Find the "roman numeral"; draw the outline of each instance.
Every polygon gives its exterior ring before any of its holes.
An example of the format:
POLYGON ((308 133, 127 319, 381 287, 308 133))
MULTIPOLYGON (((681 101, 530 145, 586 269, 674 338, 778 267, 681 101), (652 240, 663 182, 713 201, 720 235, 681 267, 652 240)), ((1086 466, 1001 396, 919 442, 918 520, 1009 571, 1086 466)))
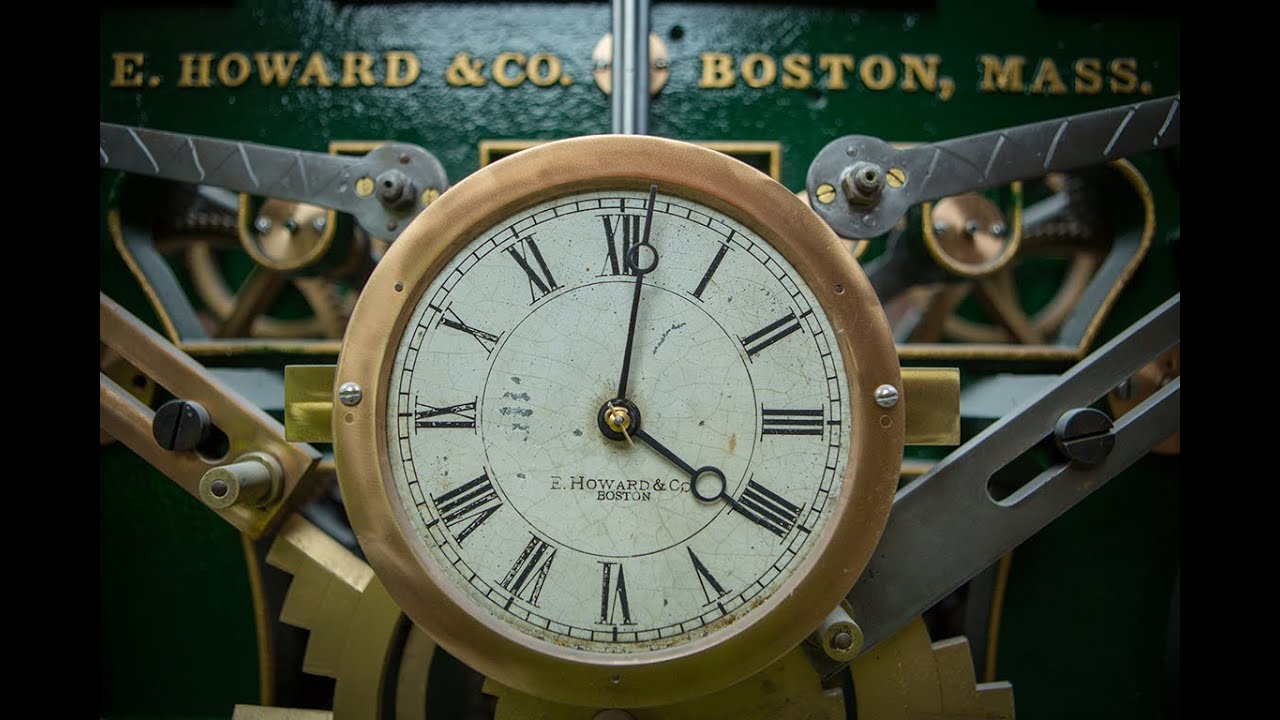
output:
POLYGON ((601 216, 604 226, 607 248, 607 271, 602 271, 602 275, 633 275, 634 271, 626 261, 628 252, 634 243, 638 242, 642 234, 640 229, 642 217, 638 215, 621 214, 612 216, 607 215, 601 216))
MULTIPOLYGON (((694 298, 700 299, 707 286, 729 249, 728 245, 722 245, 713 259, 710 265, 702 277, 697 287, 693 293, 694 298)), ((730 237, 732 239, 732 231, 730 237)))
POLYGON ((688 553, 706 600, 705 605, 716 604, 722 612, 726 612, 723 604, 719 602, 719 598, 724 596, 727 592, 690 548, 686 546, 688 553), (712 596, 708 586, 717 593, 712 596))
MULTIPOLYGON (((500 585, 512 593, 513 597, 520 597, 536 607, 546 578, 555 556, 556 549, 534 535, 525 547, 516 561, 500 585)), ((510 598, 505 606, 509 609, 511 602, 510 598)))
POLYGON ((448 306, 442 311, 434 306, 428 306, 442 314, 438 324, 466 333, 474 338, 485 349, 486 353, 491 353, 501 337, 468 325, 448 306))
POLYGON ((731 508, 783 539, 795 524, 802 509, 753 480, 749 480, 741 496, 731 508))
POLYGON ((440 516, 427 527, 443 521, 460 544, 503 505, 487 473, 457 488, 432 499, 440 516), (454 527, 465 523, 460 531, 454 527))
POLYGON ((448 428, 464 428, 475 429, 476 425, 475 413, 477 401, 444 407, 435 407, 415 400, 417 407, 414 413, 415 423, 415 428, 431 429, 448 428), (462 419, 436 420, 430 419, 442 416, 454 416, 462 419))
POLYGON ((531 255, 538 268, 536 271, 529 263, 525 256, 518 251, 514 245, 506 250, 526 274, 529 280, 532 303, 559 287, 555 281, 533 237, 520 240, 520 245, 527 245, 529 255, 531 255))
POLYGON ((750 358, 751 357, 791 334, 801 329, 800 321, 793 312, 740 340, 750 358))
POLYGON ((617 624, 616 619, 617 610, 621 610, 624 625, 634 624, 631 620, 623 567, 621 563, 607 562, 602 561, 602 581, 600 624, 617 624))
POLYGON ((762 430, 761 435, 823 435, 823 409, 771 409, 762 407, 761 412, 762 430))

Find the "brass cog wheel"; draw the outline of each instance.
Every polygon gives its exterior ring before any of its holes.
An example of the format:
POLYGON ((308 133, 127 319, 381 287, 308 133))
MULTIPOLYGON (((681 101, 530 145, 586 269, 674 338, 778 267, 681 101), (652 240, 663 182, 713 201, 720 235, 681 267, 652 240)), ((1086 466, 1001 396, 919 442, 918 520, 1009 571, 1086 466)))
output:
MULTIPOLYGON (((987 720, 1013 720, 1013 692, 1009 682, 976 683, 968 642, 962 637, 931 643, 924 621, 918 618, 900 632, 858 659, 832 682, 823 683, 799 647, 760 672, 716 693, 673 705, 623 710, 568 706, 546 701, 486 680, 482 692, 496 699, 493 720, 842 720, 851 716, 842 683, 851 680, 856 700, 856 717, 880 720, 981 717, 987 720)), ((302 670, 336 679, 331 716, 332 720, 363 720, 393 716, 398 720, 424 720, 429 692, 458 692, 458 687, 427 688, 436 644, 408 620, 392 600, 370 566, 305 518, 295 515, 285 523, 270 549, 267 562, 293 575, 279 620, 310 631, 302 670)), ((245 718, 287 718, 284 708, 237 707, 245 718)))
MULTIPOLYGON (((914 288, 907 294, 921 318, 908 337, 911 342, 930 343, 949 341, 965 343, 1041 345, 1053 343, 1074 313, 1096 275, 1108 261, 1117 230, 1110 215, 1116 210, 1082 176, 1054 174, 1041 179, 1049 198, 1038 204, 1041 211, 1024 226, 1017 205, 1009 223, 986 197, 974 194, 944 198, 925 210, 923 231, 927 248, 940 267, 953 277, 952 281, 914 288), (1036 309, 1028 310, 1023 289, 1047 284, 1055 285, 1051 295, 1032 302, 1036 309), (1005 238, 995 237, 986 229, 999 226, 1005 238), (1045 279, 1056 271, 1058 279, 1045 279)), ((1142 200, 1144 182, 1130 164, 1120 161, 1107 166, 1142 200)))
MULTIPOLYGON (((189 271, 192 285, 210 316, 213 326, 210 331, 214 337, 297 338, 341 339, 355 302, 355 293, 342 291, 333 280, 319 276, 294 276, 261 263, 254 257, 254 266, 238 289, 233 289, 219 260, 220 253, 244 251, 235 216, 227 212, 191 212, 175 221, 173 230, 157 238, 156 243, 161 252, 171 256, 179 256, 189 271), (267 314, 273 304, 290 284, 299 293, 312 313, 309 317, 282 319, 267 314)), ((319 207, 269 200, 265 207, 278 219, 288 217, 292 237, 281 241, 285 221, 263 238, 265 248, 284 258, 294 248, 306 248, 317 244, 326 231, 323 223, 315 223, 328 212, 319 207)))

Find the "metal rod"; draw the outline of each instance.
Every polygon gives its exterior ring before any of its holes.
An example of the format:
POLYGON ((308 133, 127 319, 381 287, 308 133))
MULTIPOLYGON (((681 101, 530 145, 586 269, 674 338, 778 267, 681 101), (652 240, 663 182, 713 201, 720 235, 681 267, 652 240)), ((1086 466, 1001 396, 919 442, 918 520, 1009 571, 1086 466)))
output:
POLYGON ((613 134, 648 134, 649 66, 649 0, 613 0, 612 17, 613 55, 611 61, 612 85, 611 105, 613 134))

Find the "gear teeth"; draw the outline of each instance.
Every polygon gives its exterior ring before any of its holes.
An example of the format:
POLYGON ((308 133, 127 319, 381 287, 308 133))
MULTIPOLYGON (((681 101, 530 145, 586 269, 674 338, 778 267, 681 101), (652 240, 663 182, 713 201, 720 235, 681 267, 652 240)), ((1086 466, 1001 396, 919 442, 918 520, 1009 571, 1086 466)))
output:
POLYGON ((931 643, 923 619, 917 618, 897 634, 860 657, 850 666, 858 705, 858 716, 887 720, 914 720, 920 718, 982 718, 986 720, 1014 720, 1013 690, 1008 682, 976 683, 968 641, 962 637, 931 643))
POLYGON ((285 522, 267 554, 267 563, 293 575, 280 615, 281 621, 311 631, 303 659, 303 671, 336 679, 333 712, 335 720, 382 717, 382 690, 404 616, 375 575, 371 567, 302 516, 295 514, 285 522))

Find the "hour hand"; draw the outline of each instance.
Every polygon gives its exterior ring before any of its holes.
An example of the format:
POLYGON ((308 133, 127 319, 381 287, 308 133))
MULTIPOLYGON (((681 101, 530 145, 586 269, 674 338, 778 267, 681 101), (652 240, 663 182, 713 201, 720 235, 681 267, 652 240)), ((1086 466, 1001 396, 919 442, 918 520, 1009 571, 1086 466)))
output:
POLYGON ((856 135, 842 137, 823 147, 810 166, 806 183, 811 206, 836 233, 847 238, 871 238, 891 229, 911 205, 943 197, 1007 184, 1013 181, 1097 164, 1146 151, 1173 147, 1180 143, 1180 94, 1170 97, 978 134, 951 140, 899 149, 880 139, 856 135))
POLYGON ((393 240, 430 201, 448 186, 444 168, 431 153, 416 145, 386 142, 363 156, 334 155, 100 122, 100 167, 183 182, 218 186, 243 193, 308 203, 352 214, 364 229, 376 237, 393 240))

